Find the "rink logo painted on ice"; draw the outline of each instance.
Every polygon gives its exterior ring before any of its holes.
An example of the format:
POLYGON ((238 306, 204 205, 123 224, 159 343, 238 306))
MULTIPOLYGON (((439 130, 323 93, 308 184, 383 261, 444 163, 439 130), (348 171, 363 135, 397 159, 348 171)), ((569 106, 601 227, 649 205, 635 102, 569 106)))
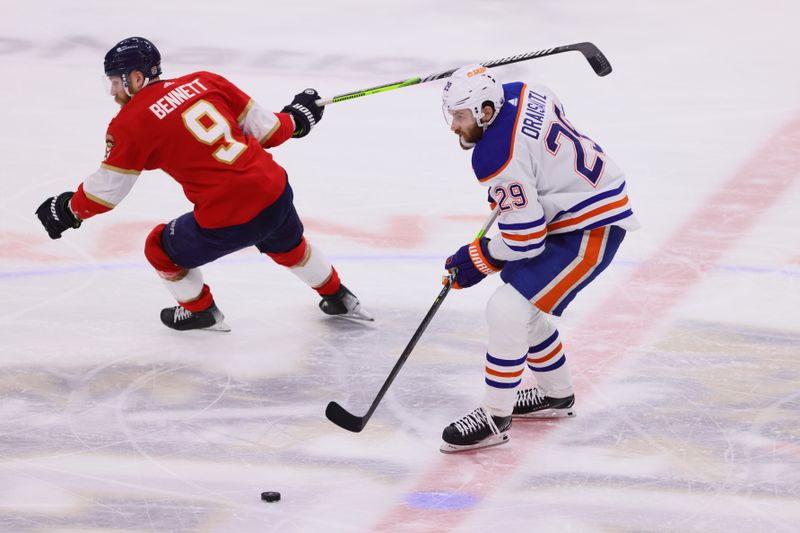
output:
POLYGON ((197 78, 195 80, 177 87, 168 93, 149 107, 150 111, 160 120, 164 118, 170 113, 181 106, 181 105, 195 97, 208 91, 208 89, 197 78))
MULTIPOLYGON (((417 57, 390 55, 374 55, 365 57, 333 53, 310 53, 288 48, 259 48, 249 47, 245 50, 212 46, 182 46, 181 43, 170 45, 170 40, 153 35, 153 40, 169 52, 170 65, 186 65, 223 66, 227 68, 234 66, 256 67, 260 70, 288 72, 312 72, 318 75, 323 74, 334 75, 338 77, 357 76, 364 73, 375 75, 386 74, 405 74, 409 72, 432 71, 447 65, 469 64, 475 58, 463 57, 444 58, 435 62, 428 57, 417 57)), ((82 53, 93 61, 107 51, 109 43, 90 35, 63 35, 50 40, 34 40, 6 35, 0 37, 0 56, 16 56, 46 62, 57 62, 66 57, 73 58, 82 53)))
MULTIPOLYGON (((381 250, 414 251, 411 256, 401 256, 406 260, 430 260, 424 251, 430 243, 426 235, 441 227, 443 220, 454 225, 460 231, 481 223, 484 217, 474 214, 451 214, 443 217, 418 215, 391 215, 377 221, 367 230, 359 224, 345 224, 336 219, 308 217, 304 220, 304 226, 310 231, 381 250)), ((158 219, 110 223, 101 230, 97 241, 91 251, 92 258, 115 261, 86 267, 87 271, 109 268, 139 268, 146 265, 132 264, 120 266, 115 263, 123 256, 140 257, 142 240, 158 222, 158 219)), ((55 261, 74 261, 76 256, 65 249, 57 254, 41 240, 34 237, 32 232, 0 231, 0 259, 15 259, 41 263, 51 263, 55 261)), ((59 267, 48 265, 47 269, 30 269, 15 271, 0 271, 0 278, 32 275, 60 275, 64 271, 59 267)), ((374 260, 382 260, 386 257, 398 258, 397 252, 388 254, 376 253, 374 260)), ((175 231, 175 220, 168 225, 167 231, 175 231)), ((77 267, 73 265, 65 268, 75 271, 77 267)), ((358 256, 363 260, 371 260, 366 256, 358 256)))

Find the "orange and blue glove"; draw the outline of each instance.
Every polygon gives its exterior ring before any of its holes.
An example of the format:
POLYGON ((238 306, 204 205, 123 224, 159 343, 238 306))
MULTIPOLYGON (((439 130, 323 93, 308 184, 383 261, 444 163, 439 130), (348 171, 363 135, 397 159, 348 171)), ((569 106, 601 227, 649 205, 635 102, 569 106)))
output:
POLYGON ((489 238, 482 237, 469 244, 463 246, 446 260, 445 269, 455 274, 454 289, 458 289, 470 287, 480 282, 488 275, 499 272, 503 268, 505 261, 498 260, 491 257, 488 250, 489 238))

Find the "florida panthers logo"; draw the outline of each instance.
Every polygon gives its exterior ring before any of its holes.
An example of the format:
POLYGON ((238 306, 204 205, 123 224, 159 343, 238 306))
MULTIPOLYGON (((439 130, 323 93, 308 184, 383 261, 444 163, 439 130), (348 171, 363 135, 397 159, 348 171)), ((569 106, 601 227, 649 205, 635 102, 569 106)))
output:
POLYGON ((105 155, 104 160, 108 159, 114 146, 115 146, 115 140, 113 136, 111 134, 107 134, 106 136, 106 140, 105 155))

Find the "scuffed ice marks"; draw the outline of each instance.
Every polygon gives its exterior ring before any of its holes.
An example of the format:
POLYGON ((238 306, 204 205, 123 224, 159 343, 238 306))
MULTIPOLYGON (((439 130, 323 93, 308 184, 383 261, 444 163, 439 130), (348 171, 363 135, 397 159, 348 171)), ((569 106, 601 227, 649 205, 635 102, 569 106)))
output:
POLYGON ((520 488, 543 497, 539 504, 556 514, 593 514, 598 527, 650 528, 656 519, 664 530, 679 530, 689 524, 700 529, 703 523, 725 531, 764 527, 777 507, 795 500, 800 492, 800 433, 798 429, 800 362, 796 356, 800 338, 790 333, 730 327, 707 323, 681 323, 634 360, 615 381, 615 385, 598 392, 598 405, 581 404, 580 416, 560 430, 556 454, 536 463, 536 471, 520 482, 520 488), (625 515, 608 511, 610 507, 629 508, 625 515))
POLYGON ((203 434, 219 431, 235 440, 229 429, 234 424, 256 420, 268 427, 278 421, 305 415, 294 410, 291 417, 280 411, 284 403, 300 403, 310 393, 308 387, 297 387, 297 377, 273 377, 242 381, 223 375, 205 373, 197 369, 161 363, 150 365, 114 365, 96 372, 91 367, 50 370, 41 366, 25 367, 4 367, 0 376, 0 389, 5 415, 0 420, 0 436, 5 454, 27 451, 62 453, 88 450, 112 452, 131 451, 131 439, 135 438, 137 446, 152 454, 179 452, 188 456, 214 456, 223 451, 215 448, 227 446, 225 439, 204 439, 203 434))
POLYGON ((67 516, 52 516, 42 517, 32 516, 6 515, 0 511, 0 530, 21 533, 44 531, 113 530, 136 531, 171 531, 177 533, 197 531, 212 518, 214 513, 218 511, 217 506, 200 500, 160 498, 143 498, 132 492, 127 498, 109 497, 101 493, 87 495, 89 499, 76 511, 67 516))

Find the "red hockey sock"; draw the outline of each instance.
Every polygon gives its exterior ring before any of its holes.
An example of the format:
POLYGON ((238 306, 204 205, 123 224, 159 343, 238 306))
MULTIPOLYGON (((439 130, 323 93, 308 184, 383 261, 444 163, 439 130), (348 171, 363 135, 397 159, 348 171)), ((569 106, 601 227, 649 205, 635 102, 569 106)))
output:
POLYGON ((327 296, 335 294, 341 286, 341 282, 339 278, 338 274, 335 268, 331 267, 331 274, 327 280, 321 285, 313 288, 322 296, 327 296))
POLYGON ((214 302, 209 286, 204 283, 201 293, 197 298, 187 302, 177 302, 184 308, 192 312, 197 312, 202 311, 210 307, 214 302))
POLYGON ((163 278, 170 279, 180 275, 185 269, 174 264, 163 249, 161 242, 161 234, 166 225, 164 224, 158 224, 150 233, 147 237, 145 243, 145 256, 150 263, 163 278))
POLYGON ((270 252, 266 254, 273 259, 277 263, 283 266, 290 268, 296 267, 305 257, 307 246, 305 238, 303 237, 298 245, 290 251, 281 253, 275 252, 270 252))

